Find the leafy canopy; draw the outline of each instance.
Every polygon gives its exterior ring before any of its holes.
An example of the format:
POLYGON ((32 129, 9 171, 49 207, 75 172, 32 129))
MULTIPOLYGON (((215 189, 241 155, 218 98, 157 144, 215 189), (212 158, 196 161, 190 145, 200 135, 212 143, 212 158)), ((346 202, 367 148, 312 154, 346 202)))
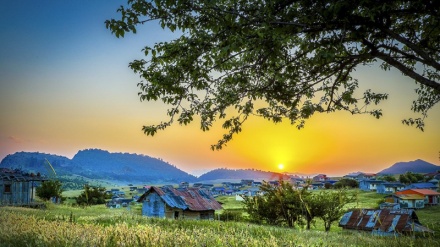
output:
POLYGON ((45 200, 49 200, 53 197, 60 198, 62 197, 63 188, 62 190, 62 183, 58 180, 51 180, 43 182, 40 186, 36 188, 36 195, 42 199, 45 200))
POLYGON ((194 1, 189 0, 159 1, 128 0, 128 5, 119 7, 120 19, 106 20, 106 26, 117 37, 123 37, 128 32, 136 33, 137 27, 148 22, 155 22, 164 29, 181 35, 176 39, 157 43, 152 47, 147 46, 143 50, 145 58, 131 62, 129 67, 141 77, 139 96, 141 100, 152 101, 160 100, 169 106, 168 113, 169 119, 157 125, 144 126, 143 131, 148 135, 153 135, 171 125, 175 121, 186 126, 197 118, 203 131, 209 130, 215 121, 220 120, 227 134, 211 149, 219 149, 241 131, 243 122, 252 114, 277 122, 287 119, 299 128, 303 127, 306 120, 316 113, 344 110, 354 114, 368 113, 379 119, 383 111, 371 107, 386 99, 388 95, 370 91, 357 92, 358 82, 351 74, 360 65, 374 64, 387 71, 393 67, 419 84, 418 98, 413 101, 412 110, 422 115, 417 119, 409 118, 401 122, 423 129, 426 114, 440 99, 440 48, 440 0, 397 1, 362 0, 355 3, 350 0, 284 0, 194 1))

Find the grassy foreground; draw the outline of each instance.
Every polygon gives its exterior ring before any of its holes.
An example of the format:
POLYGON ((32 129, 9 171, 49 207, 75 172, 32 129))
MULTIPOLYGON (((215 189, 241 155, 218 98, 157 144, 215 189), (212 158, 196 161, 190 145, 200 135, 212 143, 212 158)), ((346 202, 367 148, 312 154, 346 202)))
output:
POLYGON ((0 208, 0 246, 266 246, 387 246, 440 246, 440 240, 431 237, 425 238, 419 238, 401 237, 397 238, 387 237, 374 237, 367 233, 347 231, 326 232, 313 230, 309 231, 232 222, 208 221, 174 220, 148 218, 140 216, 138 209, 134 208, 129 211, 125 209, 107 209, 102 206, 96 206, 84 209, 58 205, 52 205, 46 210, 6 207, 0 208))

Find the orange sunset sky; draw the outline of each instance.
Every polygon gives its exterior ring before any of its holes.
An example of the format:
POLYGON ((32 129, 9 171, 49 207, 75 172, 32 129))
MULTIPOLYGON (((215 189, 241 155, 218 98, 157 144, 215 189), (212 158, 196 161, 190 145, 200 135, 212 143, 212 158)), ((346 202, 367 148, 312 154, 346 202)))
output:
POLYGON ((188 126, 175 125, 153 137, 146 137, 141 130, 143 125, 155 124, 165 119, 165 106, 158 102, 139 102, 136 84, 141 80, 128 67, 129 62, 142 56, 141 50, 144 46, 174 38, 176 34, 165 32, 157 25, 152 24, 141 28, 136 35, 128 34, 124 39, 118 39, 105 29, 104 20, 118 17, 116 10, 124 1, 4 1, 0 10, 0 27, 2 34, 0 42, 0 159, 19 151, 35 151, 60 155, 72 158, 80 149, 99 148, 114 152, 123 152, 143 154, 163 159, 185 171, 197 175, 216 168, 250 168, 274 171, 280 171, 277 165, 284 164, 283 171, 307 174, 325 173, 332 176, 336 176, 358 171, 377 172, 397 162, 421 159, 439 166, 440 146, 440 105, 431 110, 427 119, 425 132, 403 125, 400 120, 409 117, 418 117, 410 111, 411 101, 416 98, 414 82, 394 70, 384 72, 375 65, 357 68, 354 77, 359 80, 360 90, 371 88, 377 92, 386 92, 390 94, 389 99, 381 104, 384 116, 378 120, 369 115, 353 116, 346 112, 315 115, 306 124, 304 129, 298 130, 287 121, 280 124, 274 124, 256 117, 245 123, 243 131, 221 151, 210 151, 210 145, 215 143, 224 133, 219 124, 208 132, 202 132, 196 122, 188 126))

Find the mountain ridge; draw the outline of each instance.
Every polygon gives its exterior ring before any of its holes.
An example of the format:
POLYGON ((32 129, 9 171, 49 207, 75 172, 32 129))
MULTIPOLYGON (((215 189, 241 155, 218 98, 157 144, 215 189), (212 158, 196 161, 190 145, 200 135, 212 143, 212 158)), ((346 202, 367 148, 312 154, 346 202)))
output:
POLYGON ((438 166, 420 159, 417 159, 413 161, 402 162, 398 162, 387 168, 377 173, 380 174, 388 174, 392 175, 401 174, 408 172, 419 173, 427 173, 434 172, 438 170, 440 170, 440 166, 438 166))
MULTIPOLYGON (((122 183, 179 183, 184 181, 188 182, 209 181, 228 179, 240 180, 238 179, 271 180, 278 180, 280 177, 285 179, 290 174, 250 169, 234 169, 220 168, 209 171, 197 177, 186 172, 171 164, 160 159, 141 154, 123 153, 112 153, 108 151, 95 148, 80 150, 70 159, 60 155, 35 152, 17 152, 6 156, 0 163, 0 167, 4 167, 23 170, 37 173, 46 174, 50 172, 46 163, 46 159, 50 162, 57 174, 61 176, 66 175, 77 175, 88 178, 109 181, 113 180, 122 183)), ((377 173, 380 174, 401 174, 409 171, 419 173, 428 173, 440 170, 440 167, 422 160, 417 158, 417 160, 405 162, 397 162, 391 166, 377 173)))

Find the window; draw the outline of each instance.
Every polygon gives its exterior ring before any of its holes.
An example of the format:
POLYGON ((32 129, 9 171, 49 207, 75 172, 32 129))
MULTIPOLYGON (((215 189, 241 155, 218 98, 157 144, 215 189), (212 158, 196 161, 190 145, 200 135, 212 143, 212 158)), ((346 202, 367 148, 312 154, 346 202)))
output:
POLYGON ((5 184, 4 192, 7 193, 11 193, 11 184, 5 184))

